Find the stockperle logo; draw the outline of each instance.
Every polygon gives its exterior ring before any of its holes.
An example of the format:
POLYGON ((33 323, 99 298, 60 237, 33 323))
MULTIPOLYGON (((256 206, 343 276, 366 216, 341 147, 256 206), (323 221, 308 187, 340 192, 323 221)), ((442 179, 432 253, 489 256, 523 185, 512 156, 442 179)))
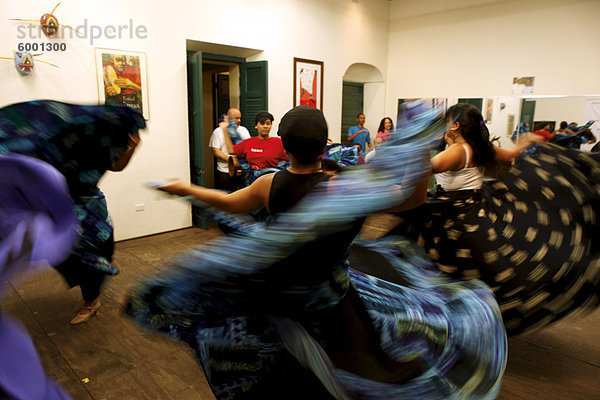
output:
MULTIPOLYGON (((146 25, 136 25, 132 19, 129 19, 128 24, 112 25, 107 25, 103 26, 94 24, 89 24, 88 19, 84 19, 84 23, 71 29, 60 29, 51 37, 60 39, 69 38, 76 38, 88 40, 91 45, 99 39, 146 39, 148 35, 148 31, 146 25)), ((31 24, 27 26, 21 25, 17 27, 17 39, 22 40, 36 40, 44 38, 46 35, 43 30, 42 25, 33 25, 31 24)))

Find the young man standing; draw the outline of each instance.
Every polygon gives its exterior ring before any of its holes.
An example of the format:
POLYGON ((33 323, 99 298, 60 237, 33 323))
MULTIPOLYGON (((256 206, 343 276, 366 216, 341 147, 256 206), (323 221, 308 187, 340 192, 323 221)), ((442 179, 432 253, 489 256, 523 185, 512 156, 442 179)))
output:
POLYGON ((372 148, 370 140, 370 134, 368 130, 364 127, 365 119, 365 114, 361 113, 357 115, 357 125, 353 126, 349 128, 348 133, 347 139, 352 145, 359 144, 361 149, 359 156, 365 156, 366 145, 368 145, 369 151, 372 148))

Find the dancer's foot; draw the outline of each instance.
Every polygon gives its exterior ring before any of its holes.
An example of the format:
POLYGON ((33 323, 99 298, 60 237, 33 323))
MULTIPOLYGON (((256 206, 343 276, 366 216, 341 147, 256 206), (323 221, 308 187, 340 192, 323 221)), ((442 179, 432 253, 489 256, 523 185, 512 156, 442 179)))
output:
POLYGON ((101 305, 100 301, 97 299, 91 302, 85 302, 82 308, 74 318, 69 323, 74 325, 86 322, 93 316, 94 316, 101 305))

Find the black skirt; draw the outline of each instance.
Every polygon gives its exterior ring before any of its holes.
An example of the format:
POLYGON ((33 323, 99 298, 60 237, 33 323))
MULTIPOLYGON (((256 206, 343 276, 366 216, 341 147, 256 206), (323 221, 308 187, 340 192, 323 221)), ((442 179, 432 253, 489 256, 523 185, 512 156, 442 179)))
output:
POLYGON ((405 235, 417 240, 440 269, 458 279, 481 279, 491 287, 500 306, 508 333, 514 334, 535 329, 577 310, 598 305, 600 290, 600 239, 597 216, 600 205, 600 156, 545 144, 534 146, 518 159, 508 173, 496 181, 485 183, 481 190, 457 191, 438 194, 416 209, 399 214, 404 220, 387 235, 405 235))

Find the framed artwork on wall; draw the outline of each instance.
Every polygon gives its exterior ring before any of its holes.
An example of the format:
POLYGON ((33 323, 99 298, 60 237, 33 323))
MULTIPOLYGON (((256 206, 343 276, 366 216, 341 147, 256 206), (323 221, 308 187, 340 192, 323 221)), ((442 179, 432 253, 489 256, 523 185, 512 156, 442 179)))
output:
POLYGON ((304 105, 323 110, 323 62, 298 58, 293 58, 294 68, 294 87, 293 91, 294 95, 294 106, 300 105, 304 105))
POLYGON ((513 80, 512 90, 512 94, 525 94, 534 93, 534 87, 535 77, 514 77, 513 80))
POLYGON ((484 119, 488 122, 486 123, 491 123, 492 121, 493 109, 494 101, 492 98, 488 98, 486 99, 485 108, 485 117, 484 119))
POLYGON ((146 54, 141 52, 127 51, 113 49, 95 48, 98 95, 100 104, 127 105, 140 111, 145 119, 149 120, 149 110, 146 62, 146 54))
POLYGON ((513 127, 515 123, 515 115, 513 114, 508 114, 507 117, 507 132, 506 137, 512 137, 513 131, 513 127))

